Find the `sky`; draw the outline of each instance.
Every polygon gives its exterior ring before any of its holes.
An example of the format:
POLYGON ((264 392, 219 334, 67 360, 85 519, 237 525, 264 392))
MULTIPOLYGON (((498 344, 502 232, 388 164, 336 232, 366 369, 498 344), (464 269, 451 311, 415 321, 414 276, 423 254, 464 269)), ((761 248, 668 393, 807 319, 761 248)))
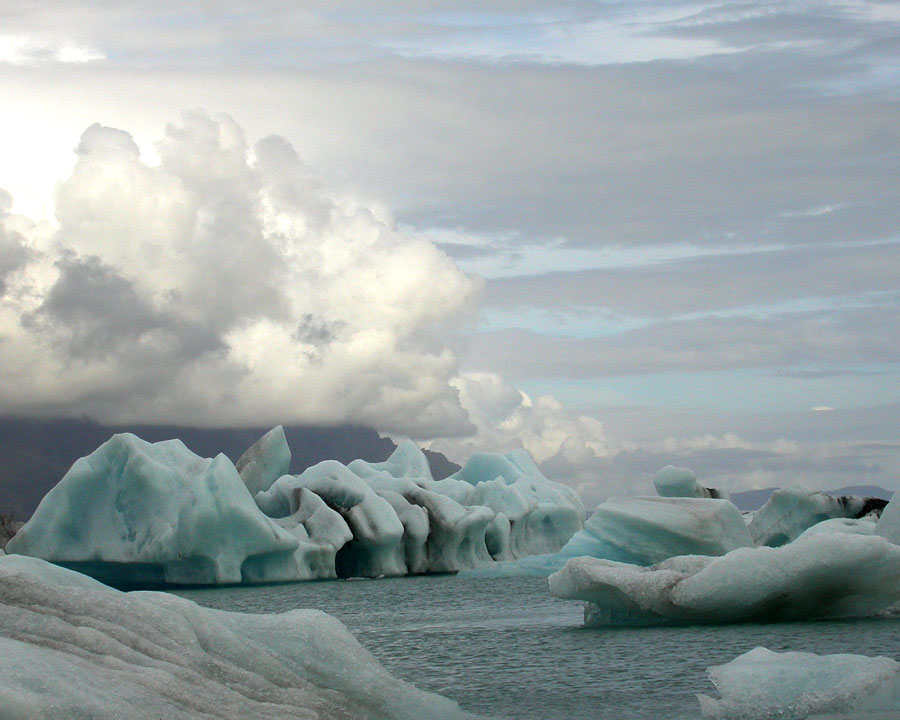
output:
POLYGON ((134 2, 49 0, 0 5, 0 412, 219 426, 288 423, 359 423, 436 448, 461 463, 472 451, 527 447, 548 476, 577 486, 589 504, 610 495, 648 492, 656 470, 669 463, 693 468, 703 483, 736 491, 802 482, 821 489, 870 484, 900 486, 900 3, 859 1, 807 2, 465 2, 134 2))

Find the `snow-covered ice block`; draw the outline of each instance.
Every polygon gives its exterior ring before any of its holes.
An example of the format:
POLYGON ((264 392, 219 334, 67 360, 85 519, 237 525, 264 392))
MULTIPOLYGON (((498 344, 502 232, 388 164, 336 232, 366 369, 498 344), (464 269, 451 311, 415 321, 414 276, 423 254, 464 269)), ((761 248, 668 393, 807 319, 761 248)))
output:
POLYGON ((169 720, 266 718, 270 720, 421 720, 462 720, 471 717, 449 699, 422 691, 388 673, 337 619, 316 610, 298 610, 272 615, 241 614, 208 609, 171 594, 152 592, 122 593, 96 583, 83 575, 22 556, 0 556, 0 720, 44 719, 141 720, 160 717, 169 720))
POLYGON ((278 425, 264 435, 243 454, 236 463, 236 467, 251 496, 266 490, 280 477, 288 473, 291 461, 291 453, 286 440, 283 427, 278 425))
POLYGON ((756 544, 776 547, 795 540, 803 531, 824 520, 835 518, 861 518, 872 512, 879 513, 887 503, 879 498, 874 498, 851 496, 833 497, 800 484, 795 485, 775 491, 766 503, 755 514, 749 526, 751 536, 756 544))
POLYGON ((663 497, 683 497, 728 499, 728 493, 723 490, 703 487, 698 481, 696 475, 692 470, 668 465, 660 470, 654 480, 654 484, 658 494, 663 497))
POLYGON ((268 556, 277 563, 286 562, 298 546, 297 539, 260 513, 231 461, 222 454, 211 460, 195 455, 177 439, 151 444, 130 434, 115 435, 87 457, 79 459, 40 504, 31 519, 8 544, 7 552, 33 556, 74 567, 105 581, 118 584, 141 583, 198 584, 237 583, 243 580, 242 567, 248 559, 268 556))
POLYGON ((725 664, 708 668, 706 672, 720 694, 719 699, 698 694, 703 718, 715 720, 805 720, 811 717, 834 720, 884 720, 900 717, 900 663, 885 657, 870 657, 853 654, 820 655, 802 652, 774 652, 762 647, 758 647, 725 664))
POLYGON ((721 623, 743 621, 771 621, 869 616, 888 608, 900 599, 900 548, 875 535, 820 534, 807 537, 781 547, 740 548, 720 557, 688 556, 674 557, 650 568, 590 558, 574 558, 562 570, 550 576, 550 591, 557 597, 585 600, 585 624, 598 625, 684 623, 721 623))

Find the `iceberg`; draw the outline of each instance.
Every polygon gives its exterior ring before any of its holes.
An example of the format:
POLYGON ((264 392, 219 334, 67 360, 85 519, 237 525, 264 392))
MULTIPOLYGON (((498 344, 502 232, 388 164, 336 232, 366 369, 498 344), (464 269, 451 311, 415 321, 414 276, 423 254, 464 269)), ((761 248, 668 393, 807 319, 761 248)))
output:
POLYGON ((677 555, 723 555, 734 549, 753 546, 744 518, 732 503, 720 499, 646 496, 629 498, 611 498, 597 507, 581 531, 577 532, 558 553, 531 556, 516 561, 481 568, 465 573, 465 577, 498 577, 518 575, 547 576, 562 569, 570 558, 588 557, 644 566, 654 564, 677 555))
POLYGON ((223 720, 252 718, 328 720, 365 718, 369 720, 453 720, 474 719, 451 700, 419 689, 389 674, 337 619, 317 610, 292 610, 283 614, 253 615, 205 609, 186 599, 160 592, 121 593, 78 573, 24 556, 0 556, 0 720, 19 720, 23 718, 121 720, 217 718, 223 720))
POLYGON ((657 492, 661 497, 683 497, 728 499, 727 491, 711 488, 707 488, 700 485, 695 474, 692 470, 668 465, 660 470, 654 480, 654 485, 657 492))
POLYGON ((891 658, 846 654, 822 655, 803 652, 774 652, 762 647, 758 647, 725 664, 708 668, 706 672, 720 694, 719 699, 699 694, 702 717, 711 720, 804 720, 811 717, 835 720, 886 720, 900 716, 900 664, 891 658))
POLYGON ((456 476, 435 482, 424 454, 412 441, 403 441, 389 459, 381 463, 324 461, 295 476, 287 473, 292 458, 280 425, 255 442, 234 465, 222 454, 211 460, 197 456, 176 440, 150 444, 130 434, 116 435, 90 455, 77 461, 8 546, 9 552, 38 557, 76 569, 115 585, 259 583, 341 577, 374 577, 437 572, 452 572, 559 549, 583 526, 584 509, 575 491, 545 478, 524 450, 508 454, 477 453, 456 476))
POLYGON ((555 597, 584 600, 586 625, 649 625, 671 623, 715 623, 865 617, 884 611, 900 599, 900 548, 877 536, 838 534, 816 534, 778 548, 761 547, 736 549, 719 558, 694 555, 674 557, 649 568, 587 557, 570 559, 561 571, 549 576, 550 591, 555 597))
POLYGON ((79 459, 42 501, 32 517, 7 545, 7 552, 32 556, 57 562, 102 579, 122 584, 208 584, 241 583, 244 562, 264 555, 278 563, 287 563, 299 544, 295 538, 259 511, 232 463, 223 454, 209 460, 195 455, 178 440, 148 443, 130 434, 115 435, 87 457, 79 459))
POLYGON ((895 493, 894 498, 887 504, 878 520, 875 532, 878 535, 884 537, 892 543, 900 545, 900 498, 900 493, 895 493))
POLYGON ((871 514, 877 517, 888 503, 879 498, 848 496, 833 497, 800 484, 795 485, 775 491, 766 503, 755 514, 749 525, 750 534, 756 544, 777 547, 796 539, 807 529, 824 520, 836 518, 859 519, 871 514))

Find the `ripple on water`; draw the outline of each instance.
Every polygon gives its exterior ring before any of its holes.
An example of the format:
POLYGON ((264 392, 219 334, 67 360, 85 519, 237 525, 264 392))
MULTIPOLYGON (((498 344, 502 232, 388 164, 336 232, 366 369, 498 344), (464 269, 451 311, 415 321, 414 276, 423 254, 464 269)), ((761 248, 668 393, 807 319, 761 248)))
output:
POLYGON ((443 575, 353 582, 336 581, 178 591, 178 594, 210 607, 239 612, 281 612, 300 607, 318 608, 339 617, 371 652, 395 674, 423 688, 452 697, 469 711, 526 720, 584 720, 695 719, 700 715, 695 693, 712 691, 704 670, 761 645, 777 651, 796 650, 821 653, 854 652, 899 658, 900 620, 829 621, 785 624, 603 629, 582 627, 582 603, 551 598, 544 578, 464 579, 443 575))

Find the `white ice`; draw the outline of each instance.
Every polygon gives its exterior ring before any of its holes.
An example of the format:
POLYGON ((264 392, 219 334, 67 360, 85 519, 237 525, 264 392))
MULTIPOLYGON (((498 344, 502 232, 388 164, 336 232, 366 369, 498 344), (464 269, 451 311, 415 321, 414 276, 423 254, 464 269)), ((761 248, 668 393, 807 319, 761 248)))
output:
POLYGON ((740 548, 721 557, 691 556, 674 557, 650 568, 584 557, 571 559, 562 570, 550 576, 550 592, 557 597, 585 600, 585 624, 593 625, 688 623, 712 623, 863 617, 881 612, 900 600, 900 548, 877 536, 818 533, 778 548, 740 548))
POLYGON ((823 655, 801 652, 774 652, 762 647, 758 647, 725 664, 708 668, 707 672, 721 697, 698 696, 703 718, 715 720, 805 720, 811 717, 834 720, 896 720, 900 715, 900 664, 891 658, 846 654, 823 655))
POLYGON ((870 498, 851 496, 833 497, 800 484, 795 485, 775 491, 766 503, 755 514, 749 526, 751 535, 756 544, 776 547, 795 540, 807 529, 824 520, 835 518, 845 518, 856 519, 868 513, 871 507, 876 506, 880 509, 881 503, 870 498))
POLYGON ((39 718, 46 720, 145 720, 152 717, 173 720, 266 718, 273 720, 454 720, 472 717, 447 698, 421 691, 388 673, 337 619, 316 610, 294 610, 281 614, 253 615, 210 610, 168 593, 146 592, 122 593, 69 570, 21 556, 0 556, 0 720, 39 718))
POLYGON ((696 475, 692 470, 668 465, 660 470, 654 480, 654 485, 658 494, 663 497, 679 497, 716 498, 727 499, 728 495, 725 491, 701 486, 697 479, 696 475))

